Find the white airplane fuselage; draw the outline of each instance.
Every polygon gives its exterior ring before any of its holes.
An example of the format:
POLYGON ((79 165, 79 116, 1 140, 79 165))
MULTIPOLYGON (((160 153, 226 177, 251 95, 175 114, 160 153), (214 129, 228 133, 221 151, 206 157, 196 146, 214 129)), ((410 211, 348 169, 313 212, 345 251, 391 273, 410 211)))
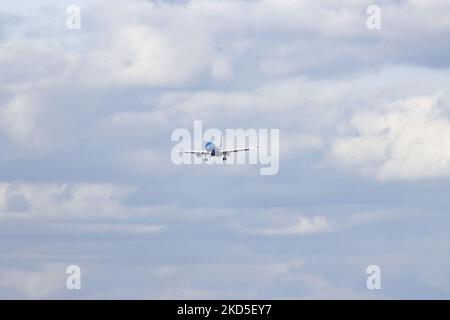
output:
POLYGON ((220 148, 215 145, 212 141, 208 141, 204 146, 206 151, 210 153, 208 154, 211 156, 221 157, 219 156, 224 156, 224 154, 220 148))

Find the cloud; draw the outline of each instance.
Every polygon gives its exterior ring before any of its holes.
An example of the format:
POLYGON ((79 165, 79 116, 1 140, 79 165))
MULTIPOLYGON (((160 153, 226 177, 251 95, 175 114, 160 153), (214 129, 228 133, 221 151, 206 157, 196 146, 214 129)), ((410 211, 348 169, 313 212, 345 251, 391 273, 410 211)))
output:
POLYGON ((298 217, 291 225, 287 227, 271 228, 265 228, 257 230, 251 230, 250 233, 260 235, 286 236, 312 234, 325 232, 331 230, 328 221, 323 217, 311 217, 313 218, 305 217, 298 217))
POLYGON ((48 229, 69 234, 82 235, 107 236, 110 235, 116 236, 145 235, 156 234, 162 232, 165 226, 164 225, 137 223, 133 224, 129 223, 121 223, 94 222, 90 223, 78 223, 74 224, 54 223, 47 224, 48 229))
POLYGON ((178 37, 174 38, 170 33, 144 26, 135 26, 125 25, 109 35, 105 35, 107 43, 102 47, 93 48, 88 54, 85 61, 80 64, 85 72, 80 73, 80 77, 84 83, 103 86, 114 85, 136 86, 137 85, 174 87, 187 83, 195 79, 205 70, 205 61, 209 56, 205 42, 193 35, 185 39, 178 37))
POLYGON ((0 128, 16 142, 30 146, 31 145, 39 143, 39 134, 37 131, 35 120, 35 107, 33 107, 32 98, 24 95, 17 97, 6 105, 2 106, 0 109, 0 128))
POLYGON ((319 149, 323 147, 323 138, 317 135, 307 134, 297 135, 286 133, 282 135, 281 146, 281 156, 284 159, 295 156, 299 154, 319 149))
POLYGON ((350 126, 356 133, 352 136, 339 137, 335 140, 332 149, 332 156, 345 165, 357 169, 366 174, 371 175, 380 180, 411 180, 433 178, 444 178, 450 176, 450 127, 450 123, 443 110, 438 98, 432 97, 417 97, 395 102, 388 105, 384 111, 364 112, 359 112, 352 116, 350 126))
POLYGON ((2 183, 0 190, 0 199, 3 204, 3 211, 0 216, 7 217, 11 211, 16 211, 19 199, 22 208, 25 201, 26 207, 25 217, 37 217, 42 218, 47 217, 62 218, 64 219, 73 218, 117 217, 123 216, 128 212, 121 205, 121 201, 125 199, 127 195, 133 191, 133 188, 108 184, 43 184, 21 183, 2 183))
POLYGON ((0 296, 4 299, 12 299, 16 298, 25 299, 47 299, 59 292, 61 292, 65 286, 65 268, 60 265, 50 265, 41 267, 39 270, 35 270, 4 268, 0 268, 0 296))

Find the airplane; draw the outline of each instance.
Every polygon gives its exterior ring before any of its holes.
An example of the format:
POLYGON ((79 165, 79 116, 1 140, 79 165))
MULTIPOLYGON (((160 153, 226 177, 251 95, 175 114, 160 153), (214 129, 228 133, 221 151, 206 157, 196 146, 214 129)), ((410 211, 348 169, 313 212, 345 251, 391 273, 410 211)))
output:
POLYGON ((222 156, 223 161, 226 161, 228 156, 232 153, 236 153, 242 151, 248 151, 250 150, 259 148, 259 146, 248 148, 249 147, 244 148, 226 149, 222 148, 222 140, 219 147, 215 145, 215 144, 212 140, 208 140, 204 146, 205 150, 198 150, 182 151, 184 150, 179 151, 179 152, 187 154, 196 154, 198 158, 199 157, 203 156, 206 161, 208 157, 218 157, 222 156))

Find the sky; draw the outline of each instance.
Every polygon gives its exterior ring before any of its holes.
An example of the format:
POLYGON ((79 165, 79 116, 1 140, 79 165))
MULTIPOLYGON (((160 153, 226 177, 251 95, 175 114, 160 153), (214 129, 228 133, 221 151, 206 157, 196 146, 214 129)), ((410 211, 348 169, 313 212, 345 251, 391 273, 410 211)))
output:
POLYGON ((30 1, 16 0, 0 8, 0 299, 450 299, 450 3, 444 0, 350 1, 239 0, 225 1, 214 0, 170 1, 119 0, 30 1), (280 166, 276 175, 261 175, 258 165, 175 165, 171 160, 171 133, 180 127, 191 131, 196 120, 202 121, 204 128, 278 129, 280 134, 280 166), (81 267, 81 290, 67 290, 67 269, 71 264, 81 267), (381 289, 368 290, 366 269, 373 264, 381 269, 381 289), (367 28, 369 4, 380 8, 380 29, 367 28), (80 29, 67 28, 69 5, 80 7, 80 29))

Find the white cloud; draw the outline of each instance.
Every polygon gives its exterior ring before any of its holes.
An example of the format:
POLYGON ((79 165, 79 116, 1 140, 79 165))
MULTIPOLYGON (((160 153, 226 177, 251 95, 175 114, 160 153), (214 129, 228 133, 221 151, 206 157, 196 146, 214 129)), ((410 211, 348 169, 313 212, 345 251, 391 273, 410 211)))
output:
POLYGON ((4 131, 13 141, 19 144, 24 144, 30 147, 41 142, 40 133, 37 128, 35 119, 36 107, 33 101, 33 97, 21 94, 5 105, 0 106, 0 129, 4 131))
POLYGON ((214 79, 223 80, 230 80, 233 76, 233 67, 226 57, 222 56, 218 56, 213 60, 212 65, 211 75, 214 79))
POLYGON ((9 194, 20 194, 27 203, 28 207, 27 212, 22 213, 21 217, 49 217, 65 219, 70 218, 93 218, 104 217, 117 218, 124 217, 129 215, 129 211, 124 208, 120 202, 135 189, 128 186, 105 184, 93 184, 83 183, 75 184, 11 183, 2 183, 0 190, 0 204, 2 204, 3 213, 0 216, 7 217, 11 217, 7 204, 9 194))
POLYGON ((283 134, 281 138, 281 149, 280 147, 281 156, 285 159, 284 157, 292 157, 298 154, 321 148, 323 145, 323 141, 322 137, 316 135, 308 134, 299 135, 287 134, 283 134))
POLYGON ((53 230, 67 234, 86 235, 104 236, 107 235, 139 235, 156 234, 162 232, 165 226, 155 224, 137 223, 133 224, 129 223, 100 223, 94 222, 92 223, 78 223, 66 224, 62 223, 52 224, 47 224, 47 228, 50 226, 49 230, 53 230))
POLYGON ((140 26, 124 25, 108 35, 105 35, 106 39, 104 46, 92 48, 89 52, 86 59, 79 62, 83 72, 79 74, 83 82, 93 85, 114 85, 136 86, 142 85, 155 86, 176 86, 196 79, 206 66, 205 62, 208 58, 208 51, 207 44, 195 35, 184 38, 174 37, 170 33, 147 26, 140 26))
POLYGON ((265 228, 248 231, 253 234, 266 235, 278 235, 282 236, 311 234, 325 232, 330 230, 330 226, 326 218, 322 217, 311 217, 313 218, 305 217, 298 217, 290 226, 274 228, 265 228))
POLYGON ((358 112, 352 117, 350 126, 356 133, 352 136, 339 137, 335 140, 332 149, 332 155, 341 163, 351 168, 355 168, 366 174, 373 176, 380 180, 408 180, 449 177, 450 173, 450 123, 439 104, 438 98, 433 96, 427 97, 418 97, 392 103, 383 111, 371 112, 358 112))
POLYGON ((24 269, 0 268, 0 292, 5 299, 6 298, 12 298, 16 297, 20 299, 48 299, 58 292, 60 292, 65 289, 65 267, 61 265, 49 265, 38 269, 24 269), (3 296, 4 293, 9 293, 7 297, 3 296))

